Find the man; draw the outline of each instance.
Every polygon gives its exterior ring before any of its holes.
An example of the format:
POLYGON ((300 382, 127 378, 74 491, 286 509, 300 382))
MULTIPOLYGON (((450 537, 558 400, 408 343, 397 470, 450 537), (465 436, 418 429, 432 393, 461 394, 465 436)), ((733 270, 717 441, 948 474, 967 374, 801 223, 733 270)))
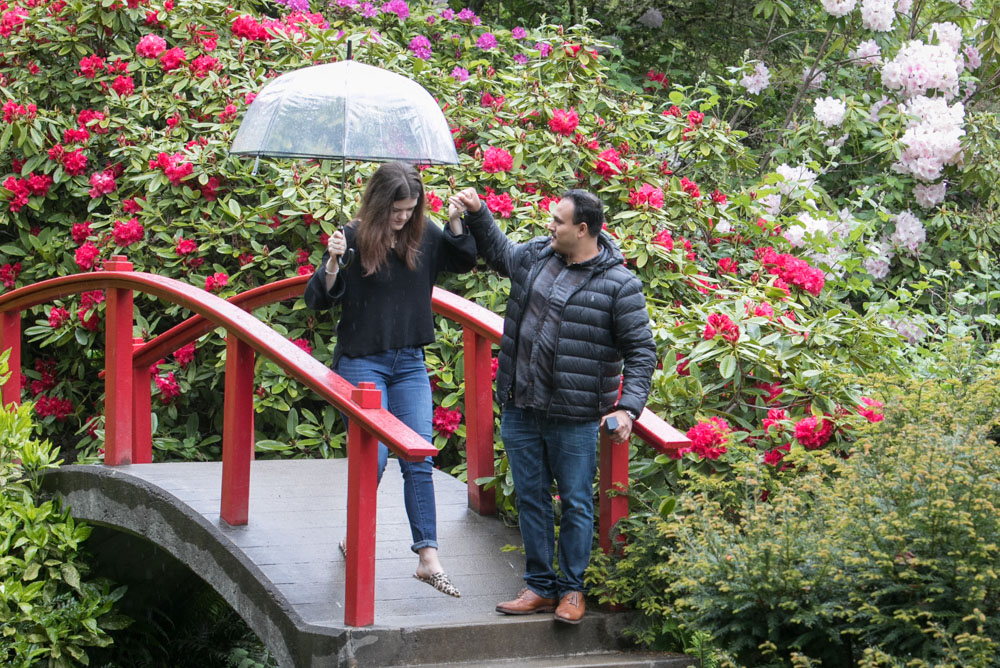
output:
POLYGON ((515 600, 500 603, 495 610, 509 616, 555 611, 555 620, 575 624, 584 617, 584 575, 593 545, 593 483, 596 471, 598 429, 612 416, 618 421, 611 438, 617 443, 626 444, 634 421, 645 405, 656 358, 641 282, 624 265, 624 257, 611 239, 600 231, 604 220, 602 203, 593 193, 570 189, 552 210, 548 237, 539 237, 518 245, 501 232, 473 188, 466 189, 450 198, 449 216, 465 215, 481 256, 501 275, 510 277, 511 285, 500 349, 496 386, 497 400, 502 407, 501 434, 513 477, 526 558, 525 587, 515 600), (555 480, 561 504, 558 559, 560 575, 552 567, 555 547, 551 484, 555 480))

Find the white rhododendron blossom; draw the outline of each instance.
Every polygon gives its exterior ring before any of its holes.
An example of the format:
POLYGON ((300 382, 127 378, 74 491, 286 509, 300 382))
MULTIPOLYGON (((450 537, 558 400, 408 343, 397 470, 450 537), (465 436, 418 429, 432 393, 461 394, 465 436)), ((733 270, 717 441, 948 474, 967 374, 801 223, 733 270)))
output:
POLYGON ((918 204, 924 208, 930 208, 935 206, 944 200, 947 189, 947 181, 942 181, 935 184, 918 184, 914 186, 914 195, 918 204))
POLYGON ((965 46, 964 52, 966 63, 966 67, 970 72, 979 68, 982 62, 981 54, 975 46, 965 46))
POLYGON ((891 30, 893 22, 895 18, 895 4, 894 0, 862 0, 861 12, 863 28, 880 32, 885 32, 891 30))
POLYGON ((758 200, 765 212, 772 216, 776 216, 780 210, 782 198, 781 194, 774 193, 762 196, 758 200))
POLYGON ((715 234, 727 234, 731 232, 733 228, 731 222, 727 220, 720 220, 715 224, 714 229, 715 234))
POLYGON ((801 212, 797 218, 801 225, 789 225, 783 230, 783 235, 792 247, 799 247, 803 245, 803 241, 806 235, 813 235, 821 232, 824 234, 828 234, 830 223, 826 219, 814 217, 809 212, 801 212))
POLYGON ((872 39, 859 43, 856 49, 851 52, 850 57, 854 64, 864 66, 881 65, 881 47, 872 39))
MULTIPOLYGON (((826 74, 821 71, 814 71, 810 80, 807 86, 810 89, 819 89, 826 80, 826 74)), ((808 66, 802 73, 801 78, 804 83, 810 76, 810 69, 808 66)))
POLYGON ((883 108, 890 104, 890 101, 888 97, 883 95, 881 99, 872 104, 869 113, 869 120, 874 123, 878 122, 878 118, 880 113, 883 108))
POLYGON ((917 39, 908 43, 882 68, 882 83, 891 90, 899 90, 903 96, 908 98, 924 94, 933 89, 952 97, 958 93, 958 78, 963 66, 952 49, 945 45, 927 45, 917 39))
POLYGON ((824 10, 832 16, 838 18, 845 16, 855 8, 857 0, 820 0, 824 10))
POLYGON ((881 280, 888 276, 892 260, 894 256, 891 245, 885 242, 873 242, 870 247, 873 255, 864 259, 862 265, 866 272, 876 279, 881 280))
POLYGON ((921 221, 909 211, 904 211, 892 217, 896 230, 890 235, 889 240, 894 246, 906 249, 912 254, 916 254, 919 246, 926 238, 926 231, 921 221))
POLYGON ((961 29, 955 24, 951 22, 940 22, 931 24, 928 34, 930 36, 936 36, 938 44, 947 46, 956 53, 960 50, 963 37, 961 29))
POLYGON ((828 96, 828 97, 817 99, 814 104, 814 114, 819 122, 828 128, 839 126, 843 121, 846 111, 846 104, 840 99, 828 96))
POLYGON ((753 72, 744 76, 740 81, 740 85, 744 87, 750 94, 757 95, 769 86, 770 82, 770 71, 762 61, 755 64, 753 72))
POLYGON ((897 172, 910 174, 921 181, 932 182, 940 179, 944 166, 956 164, 961 157, 961 138, 965 133, 962 127, 964 116, 964 106, 960 102, 950 106, 944 99, 918 96, 906 104, 900 105, 900 112, 915 117, 907 122, 907 128, 899 142, 904 146, 899 161, 892 166, 897 172))
POLYGON ((909 12, 912 6, 912 0, 898 0, 896 7, 896 11, 901 14, 905 14, 909 12))
POLYGON ((806 190, 810 190, 815 183, 817 177, 816 173, 810 170, 803 165, 792 167, 784 163, 774 170, 786 180, 777 184, 778 191, 785 195, 790 195, 798 188, 806 190))
POLYGON ((906 339, 911 344, 916 344, 925 337, 927 333, 920 323, 913 319, 907 318, 903 318, 899 320, 886 319, 882 324, 886 325, 891 328, 895 329, 899 335, 906 339))
POLYGON ((654 8, 649 8, 638 18, 638 23, 648 28, 655 29, 662 27, 664 19, 662 12, 654 8))

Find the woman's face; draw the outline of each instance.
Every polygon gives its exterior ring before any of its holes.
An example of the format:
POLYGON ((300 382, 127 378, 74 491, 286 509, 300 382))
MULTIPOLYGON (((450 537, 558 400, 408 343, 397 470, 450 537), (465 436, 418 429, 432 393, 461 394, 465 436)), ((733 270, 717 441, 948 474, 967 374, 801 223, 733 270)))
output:
POLYGON ((398 233, 406 224, 410 220, 418 202, 418 198, 408 198, 394 201, 392 205, 390 215, 390 225, 392 230, 398 233))

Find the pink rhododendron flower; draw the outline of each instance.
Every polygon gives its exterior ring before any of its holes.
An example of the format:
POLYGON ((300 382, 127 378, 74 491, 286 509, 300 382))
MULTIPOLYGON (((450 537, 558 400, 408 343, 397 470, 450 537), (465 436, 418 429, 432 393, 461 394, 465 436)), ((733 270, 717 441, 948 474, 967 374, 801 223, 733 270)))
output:
POLYGON ((664 198, 663 191, 659 188, 651 185, 647 183, 642 185, 638 190, 631 190, 629 198, 629 203, 634 208, 649 207, 655 209, 662 209, 664 202, 664 198))
POLYGON ((166 72, 172 71, 178 69, 186 60, 186 55, 183 49, 179 47, 175 47, 162 53, 159 58, 162 70, 166 72))
POLYGON ((66 152, 62 154, 60 159, 67 174, 72 175, 78 175, 86 172, 88 159, 81 148, 70 152, 66 152))
POLYGON ((830 439, 833 433, 833 424, 829 420, 813 416, 809 416, 801 420, 795 424, 794 433, 796 438, 806 449, 811 450, 822 448, 830 439))
POLYGON ((142 240, 144 236, 144 226, 138 222, 137 218, 132 217, 128 222, 116 221, 113 227, 112 234, 118 246, 125 247, 142 240))
POLYGON ((470 75, 467 69, 458 66, 455 66, 451 72, 450 76, 460 82, 467 81, 470 75))
POLYGON ((8 263, 0 267, 0 281, 5 287, 10 288, 14 287, 17 277, 21 271, 21 266, 20 262, 17 262, 12 265, 8 263))
POLYGON ((790 450, 790 442, 765 452, 764 463, 770 466, 778 466, 778 465, 790 450))
POLYGON ((428 38, 423 35, 418 35, 410 41, 408 47, 412 53, 418 58, 424 60, 429 60, 432 56, 431 44, 428 38))
POLYGON ((135 87, 134 82, 131 76, 118 75, 110 87, 121 97, 126 97, 133 94, 135 87))
POLYGON ((438 197, 434 191, 428 191, 426 195, 426 204, 434 214, 438 212, 443 208, 443 202, 439 196, 438 197))
POLYGON ((595 172, 603 177, 608 178, 614 175, 620 174, 624 171, 622 162, 618 151, 613 148, 608 148, 597 156, 595 163, 595 172))
POLYGON ((513 160, 511 154, 503 149, 499 148, 487 147, 484 153, 483 162, 483 171, 488 173, 507 172, 512 168, 513 160))
POLYGON ((486 198, 486 204, 490 211, 497 214, 501 217, 509 219, 513 211, 514 205, 513 201, 509 193, 505 193, 498 195, 490 191, 486 198))
POLYGON ((74 223, 71 228, 71 236, 75 244, 82 244, 92 233, 90 226, 90 222, 87 221, 82 223, 74 223))
POLYGON ((150 34, 142 37, 139 41, 136 48, 136 53, 140 56, 146 58, 157 58, 160 54, 166 50, 166 43, 165 39, 157 35, 150 34))
POLYGON ((884 414, 876 411, 884 407, 884 403, 869 397, 861 397, 862 404, 858 408, 858 414, 864 417, 871 423, 876 423, 884 420, 884 414))
POLYGON ((91 175, 90 180, 91 188, 89 192, 91 198, 95 199, 103 195, 114 191, 116 187, 114 174, 110 169, 105 171, 97 172, 91 175))
POLYGON ((657 234, 653 239, 653 243, 660 246, 668 251, 672 251, 674 247, 674 241, 669 231, 665 229, 657 233, 657 234))
POLYGON ((687 452, 693 452, 704 459, 717 460, 720 455, 727 452, 726 444, 731 433, 731 427, 725 420, 719 417, 711 417, 706 421, 702 421, 687 431, 686 436, 693 442, 687 452))
POLYGON ((103 59, 95 55, 91 55, 81 59, 79 63, 80 72, 85 78, 92 79, 100 72, 103 72, 106 66, 103 59))
POLYGON ((217 291, 228 285, 228 275, 221 272, 217 272, 205 278, 205 291, 217 291))
POLYGON ((784 428, 780 423, 789 419, 787 412, 783 409, 771 408, 768 412, 767 416, 762 422, 762 426, 765 433, 769 433, 773 426, 776 432, 780 431, 784 428))
POLYGON ((312 348, 307 339, 303 338, 296 339, 292 339, 292 343, 308 354, 312 354, 312 348))

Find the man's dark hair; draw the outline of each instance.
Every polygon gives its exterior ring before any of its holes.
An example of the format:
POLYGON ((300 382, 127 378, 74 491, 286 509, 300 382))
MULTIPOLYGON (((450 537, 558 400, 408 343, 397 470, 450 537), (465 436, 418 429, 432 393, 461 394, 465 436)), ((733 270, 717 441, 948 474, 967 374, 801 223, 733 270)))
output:
POLYGON ((561 197, 571 199, 574 205, 574 224, 586 223, 590 237, 596 237, 600 234, 604 221, 603 204, 597 196, 588 191, 580 189, 573 189, 565 192, 561 197))

